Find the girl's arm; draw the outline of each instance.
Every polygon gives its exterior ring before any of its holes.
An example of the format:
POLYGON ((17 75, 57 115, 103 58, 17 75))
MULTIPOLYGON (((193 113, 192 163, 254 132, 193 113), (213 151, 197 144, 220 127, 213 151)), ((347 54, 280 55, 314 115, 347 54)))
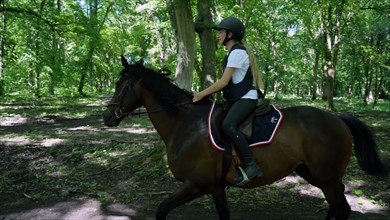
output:
POLYGON ((227 67, 224 72, 221 78, 209 87, 202 91, 194 94, 193 101, 194 102, 196 102, 200 100, 204 97, 219 91, 223 89, 229 82, 232 76, 236 69, 236 68, 231 67, 227 67))

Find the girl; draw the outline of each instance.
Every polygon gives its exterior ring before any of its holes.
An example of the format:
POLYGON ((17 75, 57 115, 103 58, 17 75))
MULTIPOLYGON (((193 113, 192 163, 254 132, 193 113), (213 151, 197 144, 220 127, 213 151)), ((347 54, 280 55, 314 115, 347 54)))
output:
POLYGON ((251 179, 262 176, 262 173, 254 159, 248 143, 243 133, 239 130, 238 126, 245 118, 251 114, 256 107, 259 98, 263 98, 263 94, 256 87, 262 87, 260 76, 253 54, 248 55, 248 51, 246 47, 242 45, 242 40, 244 36, 245 27, 241 21, 234 17, 229 17, 222 20, 216 29, 219 30, 219 43, 224 45, 229 52, 224 59, 223 66, 224 71, 222 77, 212 85, 206 89, 200 92, 194 94, 193 102, 197 102, 204 97, 219 91, 223 90, 223 97, 230 107, 224 120, 222 126, 225 132, 231 139, 235 145, 238 152, 243 162, 243 175, 236 178, 237 185, 243 185, 251 179), (253 84, 255 78, 256 88, 253 84))

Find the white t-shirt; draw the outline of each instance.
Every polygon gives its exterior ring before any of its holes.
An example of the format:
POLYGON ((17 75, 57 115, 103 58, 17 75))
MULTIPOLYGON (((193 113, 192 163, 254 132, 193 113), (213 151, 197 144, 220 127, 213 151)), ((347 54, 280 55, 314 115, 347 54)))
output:
MULTIPOLYGON (((248 68, 250 68, 250 64, 249 57, 246 51, 241 49, 236 49, 232 51, 231 51, 230 55, 229 55, 226 67, 231 67, 236 69, 232 76, 232 81, 235 85, 236 84, 240 83, 244 78, 247 72, 248 68)), ((256 90, 254 89, 253 89, 249 91, 245 95, 240 98, 244 99, 258 99, 258 95, 256 90)))

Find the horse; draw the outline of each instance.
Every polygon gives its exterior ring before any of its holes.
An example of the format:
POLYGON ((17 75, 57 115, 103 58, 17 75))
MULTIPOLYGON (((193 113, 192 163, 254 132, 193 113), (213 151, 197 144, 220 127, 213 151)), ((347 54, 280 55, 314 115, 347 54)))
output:
POLYGON ((118 126, 123 119, 137 108, 144 106, 149 118, 166 146, 167 162, 172 173, 177 180, 182 182, 181 186, 158 206, 155 219, 165 219, 170 211, 199 197, 207 194, 211 195, 220 219, 229 219, 230 215, 226 197, 226 185, 232 187, 251 188, 273 183, 294 172, 312 185, 321 189, 329 206, 326 219, 348 219, 351 209, 344 194, 344 187, 342 179, 349 161, 354 143, 355 155, 362 170, 369 174, 377 176, 385 175, 386 171, 376 151, 376 145, 372 135, 366 125, 358 119, 346 113, 338 114, 331 113, 314 107, 302 106, 284 108, 280 109, 285 117, 272 143, 265 146, 251 149, 255 158, 263 172, 263 176, 252 180, 244 186, 237 186, 235 182, 236 171, 233 162, 228 168, 227 174, 223 177, 222 170, 222 153, 211 146, 208 136, 208 115, 212 101, 206 99, 193 103, 191 93, 178 87, 168 77, 138 63, 129 64, 124 56, 120 56, 123 67, 112 98, 109 102, 103 115, 104 125, 109 126, 118 126))

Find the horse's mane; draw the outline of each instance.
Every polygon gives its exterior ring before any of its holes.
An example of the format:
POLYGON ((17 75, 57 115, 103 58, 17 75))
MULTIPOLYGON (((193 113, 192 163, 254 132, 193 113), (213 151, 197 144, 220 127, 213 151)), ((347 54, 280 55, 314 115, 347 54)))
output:
MULTIPOLYGON (((161 102, 163 108, 168 111, 174 113, 181 109, 186 108, 187 104, 191 103, 193 97, 192 93, 188 91, 181 88, 177 85, 169 78, 168 79, 168 74, 163 74, 159 73, 140 64, 135 64, 134 69, 131 74, 134 80, 139 82, 142 86, 152 92, 155 98, 161 102)), ((209 100, 205 99, 201 102, 210 102, 209 100)))

